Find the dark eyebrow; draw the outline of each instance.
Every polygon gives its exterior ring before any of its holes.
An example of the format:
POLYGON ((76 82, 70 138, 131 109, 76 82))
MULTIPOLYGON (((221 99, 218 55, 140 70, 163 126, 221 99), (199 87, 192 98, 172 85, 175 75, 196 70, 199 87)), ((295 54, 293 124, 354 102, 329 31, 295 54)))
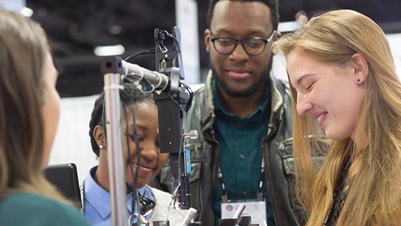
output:
MULTIPOLYGON (((215 31, 216 32, 212 32, 213 36, 214 34, 215 33, 223 33, 228 34, 223 37, 234 36, 236 35, 236 32, 231 32, 231 31, 224 28, 218 28, 220 29, 216 29, 215 31)), ((265 35, 265 32, 260 30, 256 30, 252 31, 250 29, 247 33, 246 31, 246 36, 252 37, 251 36, 257 37, 255 36, 261 36, 265 35)), ((210 30, 211 32, 211 29, 210 30)))
MULTIPOLYGON (((146 131, 149 129, 147 127, 142 125, 136 124, 136 129, 139 130, 146 131)), ((131 123, 128 125, 129 131, 133 131, 130 129, 133 128, 134 124, 131 123)))

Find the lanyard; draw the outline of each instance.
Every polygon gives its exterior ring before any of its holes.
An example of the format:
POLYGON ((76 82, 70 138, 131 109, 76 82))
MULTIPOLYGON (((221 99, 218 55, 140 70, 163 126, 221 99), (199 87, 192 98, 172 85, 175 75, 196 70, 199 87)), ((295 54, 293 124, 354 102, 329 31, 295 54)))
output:
MULTIPOLYGON (((257 193, 257 199, 258 201, 262 201, 263 199, 263 193, 264 175, 264 166, 263 153, 262 155, 261 166, 261 170, 259 186, 257 193)), ((228 201, 228 195, 223 179, 223 175, 221 169, 221 165, 219 161, 218 168, 218 177, 221 183, 222 187, 222 196, 221 198, 223 203, 229 202, 228 201)))
MULTIPOLYGON (((263 193, 264 175, 264 165, 263 150, 261 150, 262 154, 261 163, 261 171, 259 183, 259 187, 257 193, 257 200, 259 201, 263 201, 263 193)), ((228 201, 228 194, 226 190, 226 187, 224 183, 223 176, 221 169, 220 159, 219 158, 218 169, 218 177, 221 183, 222 187, 222 195, 221 199, 223 203, 229 202, 228 201)), ((211 134, 214 140, 215 139, 216 141, 215 131, 213 127, 211 129, 211 134)))
MULTIPOLYGON (((256 196, 257 194, 257 200, 259 201, 263 201, 263 189, 265 173, 264 167, 264 159, 263 150, 261 150, 262 155, 261 162, 260 178, 259 182, 259 186, 256 196)), ((218 179, 220 180, 222 188, 222 195, 221 199, 223 203, 228 201, 228 196, 224 182, 221 167, 220 157, 218 160, 218 179)), ((273 128, 272 123, 269 119, 269 123, 267 129, 267 135, 271 134, 272 128, 273 128)), ((212 125, 211 130, 211 136, 212 136, 215 141, 216 139, 215 130, 214 125, 212 125)), ((265 111, 267 111, 266 109, 271 109, 267 107, 265 107, 265 111)), ((263 111, 263 116, 267 113, 263 111)), ((213 92, 213 96, 214 94, 216 92, 213 92)), ((265 93, 265 97, 267 97, 266 95, 265 93)))
MULTIPOLYGON (((351 159, 349 158, 340 176, 339 180, 336 185, 333 195, 333 199, 330 207, 324 219, 323 226, 327 226, 330 218, 332 217, 334 213, 335 203, 338 198, 339 194, 340 196, 341 189, 343 189, 342 185, 341 184, 345 181, 348 171, 349 167, 351 163, 351 159)), ((341 212, 341 209, 340 210, 341 212)))

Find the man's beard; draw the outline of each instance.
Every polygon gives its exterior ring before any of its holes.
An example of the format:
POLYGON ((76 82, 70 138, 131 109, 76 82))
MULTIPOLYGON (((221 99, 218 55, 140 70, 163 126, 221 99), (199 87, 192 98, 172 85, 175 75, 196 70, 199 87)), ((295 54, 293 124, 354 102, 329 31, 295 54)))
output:
POLYGON ((240 91, 232 88, 228 86, 227 82, 223 79, 220 78, 220 76, 217 76, 217 72, 213 64, 210 64, 213 75, 216 81, 216 85, 224 92, 230 96, 232 97, 239 98, 243 98, 248 97, 258 92, 261 88, 261 87, 266 86, 267 82, 269 78, 270 71, 272 67, 272 62, 273 56, 271 56, 268 64, 265 69, 261 72, 261 75, 258 80, 254 81, 249 88, 240 91))

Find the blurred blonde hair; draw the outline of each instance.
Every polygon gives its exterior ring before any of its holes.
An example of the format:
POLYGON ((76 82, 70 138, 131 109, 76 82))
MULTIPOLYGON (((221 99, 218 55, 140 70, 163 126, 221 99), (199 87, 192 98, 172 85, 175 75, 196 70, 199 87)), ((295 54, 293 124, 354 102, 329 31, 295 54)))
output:
POLYGON ((335 10, 314 17, 299 30, 282 38, 274 43, 274 53, 281 53, 285 56, 295 50, 302 52, 318 61, 337 64, 341 65, 349 60, 354 53, 360 53, 367 59, 369 66, 369 75, 367 81, 367 93, 361 109, 355 140, 350 138, 339 141, 333 141, 325 161, 320 171, 316 173, 313 169, 313 164, 311 160, 311 144, 304 138, 308 135, 322 132, 316 129, 316 121, 309 116, 299 116, 296 111, 297 95, 296 91, 291 87, 293 114, 294 155, 296 159, 297 190, 299 198, 309 215, 308 225, 322 225, 328 210, 332 202, 333 191, 346 161, 350 157, 353 163, 357 162, 361 163, 356 174, 347 178, 349 189, 345 204, 337 221, 337 225, 400 225, 401 219, 401 86, 395 71, 395 67, 388 42, 384 33, 380 27, 369 18, 357 12, 350 10, 335 10), (362 143, 366 142, 367 137, 368 147, 363 147, 362 143))
POLYGON ((46 57, 50 49, 45 33, 38 23, 9 11, 0 9, 0 108, 0 201, 15 192, 29 192, 39 194, 66 202, 69 202, 45 179, 42 167, 44 152, 44 123, 42 117, 42 107, 45 101, 44 68, 46 57))

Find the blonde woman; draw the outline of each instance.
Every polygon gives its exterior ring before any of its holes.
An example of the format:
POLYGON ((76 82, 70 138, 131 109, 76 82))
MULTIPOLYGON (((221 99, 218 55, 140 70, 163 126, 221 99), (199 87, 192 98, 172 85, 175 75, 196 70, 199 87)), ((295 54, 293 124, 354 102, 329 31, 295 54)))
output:
POLYGON ((287 60, 287 71, 291 86, 293 104, 294 154, 296 160, 297 183, 299 197, 309 216, 307 224, 311 226, 326 225, 401 225, 401 85, 395 71, 395 67, 387 39, 380 27, 367 17, 353 10, 337 10, 322 14, 313 18, 298 31, 279 40, 274 46, 274 51, 283 53, 287 60), (316 127, 322 128, 326 136, 332 140, 331 146, 326 159, 320 171, 315 171, 311 160, 310 143, 304 138, 311 133, 321 133, 316 127))
POLYGON ((53 186, 44 178, 43 169, 47 166, 52 145, 58 124, 60 108, 59 103, 59 96, 55 88, 57 77, 57 72, 54 66, 45 34, 43 30, 37 23, 11 12, 0 9, 0 225, 37 226, 69 225, 80 226, 85 226, 89 225, 77 208, 59 194, 53 186))

